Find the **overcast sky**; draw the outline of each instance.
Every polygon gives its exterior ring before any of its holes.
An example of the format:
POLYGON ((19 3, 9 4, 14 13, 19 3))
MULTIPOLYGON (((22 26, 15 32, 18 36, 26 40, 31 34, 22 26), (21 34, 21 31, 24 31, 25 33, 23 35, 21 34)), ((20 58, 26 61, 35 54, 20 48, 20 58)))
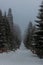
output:
POLYGON ((0 0, 0 9, 4 10, 2 11, 7 11, 9 9, 7 8, 12 8, 13 15, 14 17, 14 22, 18 24, 20 27, 22 32, 24 32, 24 31, 27 26, 30 20, 31 21, 34 23, 34 21, 37 15, 39 6, 40 5, 42 0, 0 0))

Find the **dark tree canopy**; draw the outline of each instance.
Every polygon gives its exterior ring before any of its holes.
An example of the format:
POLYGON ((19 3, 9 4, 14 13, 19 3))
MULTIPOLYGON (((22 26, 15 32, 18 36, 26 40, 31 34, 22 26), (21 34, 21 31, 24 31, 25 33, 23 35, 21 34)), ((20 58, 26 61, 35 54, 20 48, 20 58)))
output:
POLYGON ((35 41, 36 54, 41 58, 43 57, 43 0, 41 6, 40 4, 39 15, 37 16, 37 20, 34 21, 37 23, 36 26, 37 30, 35 32, 35 37, 34 35, 35 41))

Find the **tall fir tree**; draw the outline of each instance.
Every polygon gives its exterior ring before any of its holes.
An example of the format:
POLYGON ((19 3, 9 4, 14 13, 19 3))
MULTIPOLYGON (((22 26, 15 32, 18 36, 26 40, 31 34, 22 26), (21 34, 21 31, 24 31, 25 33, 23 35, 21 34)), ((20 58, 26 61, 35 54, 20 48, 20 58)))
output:
POLYGON ((8 49, 10 49, 10 44, 11 46, 10 40, 10 36, 11 32, 10 29, 10 25, 6 15, 6 13, 5 11, 3 18, 4 16, 3 21, 4 23, 5 21, 5 33, 6 37, 5 35, 6 39, 6 44, 5 45, 7 46, 4 46, 8 49))
POLYGON ((10 39, 11 45, 11 49, 15 48, 14 45, 14 39, 13 28, 13 20, 12 9, 10 7, 8 11, 8 16, 7 17, 9 22, 10 28, 10 33, 11 31, 10 35, 10 39))
POLYGON ((38 19, 34 21, 38 24, 36 24, 37 31, 36 29, 34 37, 35 39, 35 50, 37 55, 41 58, 43 58, 43 0, 42 3, 40 6, 41 8, 39 10, 39 15, 37 17, 38 19))
POLYGON ((0 48, 4 47, 3 42, 3 20, 2 11, 0 9, 0 48))
POLYGON ((6 45, 7 47, 7 40, 6 37, 7 39, 6 34, 6 17, 2 15, 1 9, 0 11, 0 47, 4 49, 5 47, 7 49, 6 45))
POLYGON ((32 37, 31 46, 30 50, 33 51, 31 52, 35 54, 36 53, 35 50, 35 43, 34 34, 36 30, 35 24, 34 26, 33 24, 32 31, 32 37))
POLYGON ((29 22, 28 28, 24 39, 24 43, 27 49, 30 49, 32 38, 32 26, 33 28, 32 22, 29 22))
POLYGON ((13 31, 13 19, 12 10, 13 9, 9 8, 7 17, 8 17, 9 22, 11 30, 12 33, 13 31))
POLYGON ((20 31, 19 26, 14 23, 13 24, 13 20, 12 9, 10 7, 8 11, 8 16, 7 16, 10 26, 11 35, 10 36, 11 42, 12 46, 11 44, 11 49, 15 50, 16 49, 20 47, 21 39, 21 35, 20 31))

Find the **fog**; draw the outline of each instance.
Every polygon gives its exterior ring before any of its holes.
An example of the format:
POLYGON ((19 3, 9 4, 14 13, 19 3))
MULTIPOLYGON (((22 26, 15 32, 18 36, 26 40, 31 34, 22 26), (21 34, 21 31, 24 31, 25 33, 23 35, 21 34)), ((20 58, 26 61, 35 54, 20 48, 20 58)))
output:
POLYGON ((22 33, 23 33, 27 26, 30 20, 31 21, 32 21, 34 25, 34 20, 35 20, 37 15, 39 6, 41 2, 41 0, 0 0, 0 9, 4 10, 2 11, 5 12, 3 11, 8 11, 9 8, 12 8, 12 12, 14 17, 13 16, 14 22, 14 23, 18 24, 20 26, 22 33))

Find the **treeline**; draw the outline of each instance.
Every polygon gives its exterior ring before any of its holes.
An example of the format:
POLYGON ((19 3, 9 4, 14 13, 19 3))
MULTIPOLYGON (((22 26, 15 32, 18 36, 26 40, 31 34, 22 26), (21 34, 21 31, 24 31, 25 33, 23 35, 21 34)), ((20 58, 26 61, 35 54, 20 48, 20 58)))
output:
POLYGON ((32 22, 29 22, 28 29, 26 30, 27 32, 25 34, 24 40, 24 44, 27 49, 29 49, 40 58, 43 58, 43 0, 42 3, 40 6, 39 12, 37 17, 37 21, 36 19, 35 22, 34 26, 32 22))
POLYGON ((3 15, 2 10, 0 10, 0 52, 8 51, 12 50, 11 51, 13 50, 14 51, 20 47, 21 41, 21 31, 19 26, 15 24, 13 20, 12 10, 13 9, 9 8, 8 13, 7 15, 6 11, 3 15))

